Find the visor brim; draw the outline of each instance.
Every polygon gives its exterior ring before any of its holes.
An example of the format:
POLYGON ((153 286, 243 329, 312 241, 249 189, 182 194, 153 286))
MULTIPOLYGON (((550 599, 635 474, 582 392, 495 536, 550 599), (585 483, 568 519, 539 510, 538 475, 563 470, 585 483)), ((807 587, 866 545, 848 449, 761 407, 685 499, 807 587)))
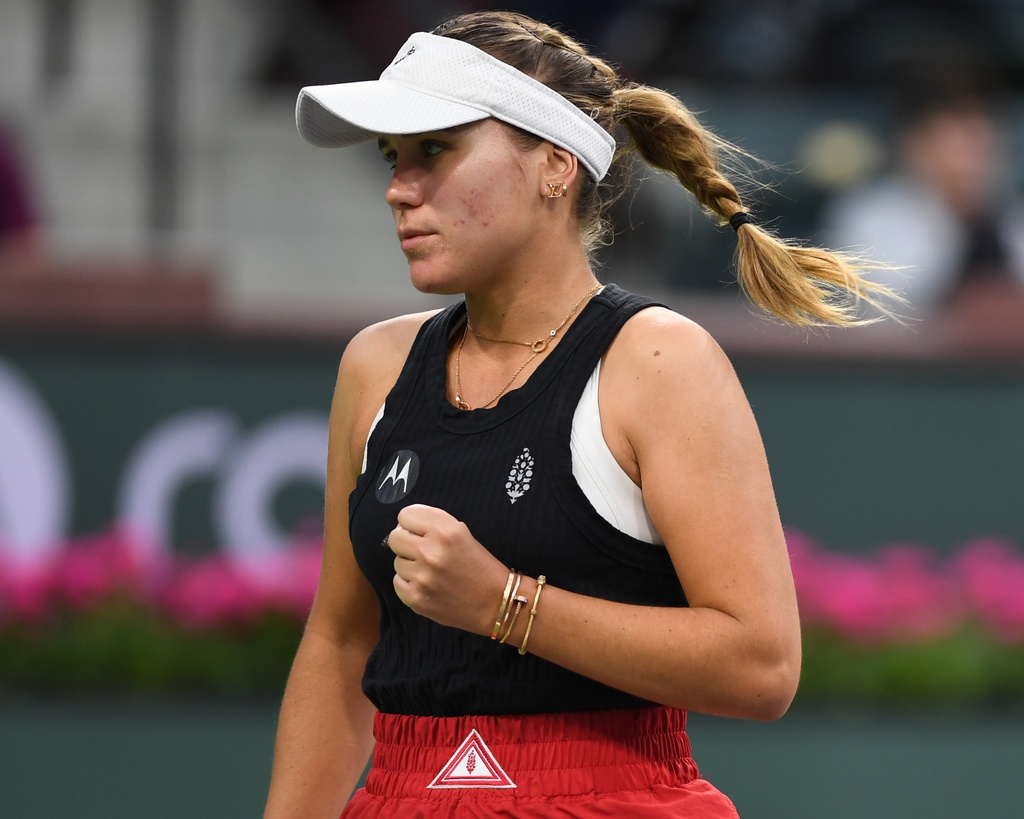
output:
POLYGON ((476 108, 431 95, 388 80, 369 81, 302 88, 296 106, 296 123, 301 136, 316 147, 343 147, 368 141, 385 134, 405 135, 446 129, 485 119, 492 115, 476 108))

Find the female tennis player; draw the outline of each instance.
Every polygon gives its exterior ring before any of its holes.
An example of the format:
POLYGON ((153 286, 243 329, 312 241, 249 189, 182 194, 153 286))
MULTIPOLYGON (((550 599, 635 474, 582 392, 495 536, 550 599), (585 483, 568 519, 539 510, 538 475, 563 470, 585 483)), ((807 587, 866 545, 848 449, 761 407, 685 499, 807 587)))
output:
POLYGON ((303 88, 297 104, 298 130, 314 146, 337 147, 375 139, 392 175, 385 194, 415 289, 464 298, 441 312, 402 316, 365 329, 352 340, 342 357, 331 415, 323 565, 319 587, 283 698, 266 819, 286 817, 598 817, 735 817, 731 801, 699 775, 685 730, 687 710, 767 721, 783 716, 795 695, 800 669, 800 630, 792 577, 764 450, 750 409, 727 357, 700 326, 650 300, 597 280, 591 258, 606 234, 606 214, 631 155, 674 175, 716 221, 736 229, 740 280, 757 305, 794 324, 855 322, 857 302, 878 294, 848 261, 826 251, 783 243, 755 224, 718 164, 724 146, 672 94, 620 80, 611 67, 559 31, 517 14, 481 11, 412 35, 377 81, 303 88), (372 753, 365 787, 350 796, 372 753))

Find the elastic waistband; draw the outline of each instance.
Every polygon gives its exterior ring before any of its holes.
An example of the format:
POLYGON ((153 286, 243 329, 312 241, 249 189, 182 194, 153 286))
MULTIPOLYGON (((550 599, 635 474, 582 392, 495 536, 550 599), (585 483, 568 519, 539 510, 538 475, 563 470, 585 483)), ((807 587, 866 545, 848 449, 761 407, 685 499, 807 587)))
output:
POLYGON ((667 707, 505 716, 418 717, 377 713, 374 726, 375 746, 372 768, 365 789, 376 796, 415 797, 471 789, 516 789, 516 796, 563 796, 650 789, 656 785, 680 785, 700 777, 685 730, 687 712, 667 707))

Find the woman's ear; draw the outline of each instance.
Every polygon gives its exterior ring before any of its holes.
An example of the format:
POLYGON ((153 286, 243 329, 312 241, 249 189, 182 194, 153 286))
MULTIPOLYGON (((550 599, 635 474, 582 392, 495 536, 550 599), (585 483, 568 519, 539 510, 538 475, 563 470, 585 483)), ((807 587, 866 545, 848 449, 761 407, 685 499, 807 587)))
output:
POLYGON ((577 157, 572 153, 549 142, 544 142, 544 157, 542 171, 542 182, 541 195, 548 198, 559 198, 567 195, 569 191, 573 190, 573 184, 578 180, 579 166, 577 157))

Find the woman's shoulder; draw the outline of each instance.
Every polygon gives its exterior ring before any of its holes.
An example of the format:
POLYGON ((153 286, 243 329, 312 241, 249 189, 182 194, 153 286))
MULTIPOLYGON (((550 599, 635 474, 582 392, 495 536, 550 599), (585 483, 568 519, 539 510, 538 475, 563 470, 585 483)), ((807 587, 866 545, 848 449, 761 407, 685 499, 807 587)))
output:
POLYGON ((731 415, 742 402, 735 373, 726 356, 707 330, 695 322, 667 308, 652 306, 637 313, 625 323, 606 353, 601 368, 599 395, 603 434, 616 459, 638 485, 643 485, 641 462, 651 465, 650 453, 659 450, 668 451, 666 442, 686 437, 686 430, 700 429, 707 430, 731 415))
POLYGON ((342 375, 373 381, 390 379, 393 384, 400 371, 422 326, 441 311, 433 310, 424 312, 403 315, 372 324, 362 329, 349 341, 342 358, 342 375))
POLYGON ((639 311, 627 320, 608 351, 608 359, 613 364, 618 363, 630 368, 644 362, 657 369, 669 364, 685 368, 711 365, 725 357, 720 347, 708 331, 698 323, 667 307, 655 305, 639 311))
POLYGON ((736 379, 734 368, 725 353, 709 332, 698 323, 666 307, 652 306, 639 312, 627 321, 607 352, 602 369, 602 382, 611 388, 607 393, 623 396, 627 403, 654 404, 662 406, 672 403, 678 406, 705 399, 709 391, 736 379))
POLYGON ((371 325, 358 332, 347 345, 340 364, 332 409, 331 431, 334 438, 347 442, 353 475, 359 475, 361 456, 374 418, 400 374, 420 328, 439 311, 431 311, 397 317, 371 325))
POLYGON ((336 390, 354 407, 357 418, 367 411, 373 416, 398 378, 421 327, 440 311, 434 311, 404 315, 373 324, 359 331, 348 343, 340 363, 336 390))

